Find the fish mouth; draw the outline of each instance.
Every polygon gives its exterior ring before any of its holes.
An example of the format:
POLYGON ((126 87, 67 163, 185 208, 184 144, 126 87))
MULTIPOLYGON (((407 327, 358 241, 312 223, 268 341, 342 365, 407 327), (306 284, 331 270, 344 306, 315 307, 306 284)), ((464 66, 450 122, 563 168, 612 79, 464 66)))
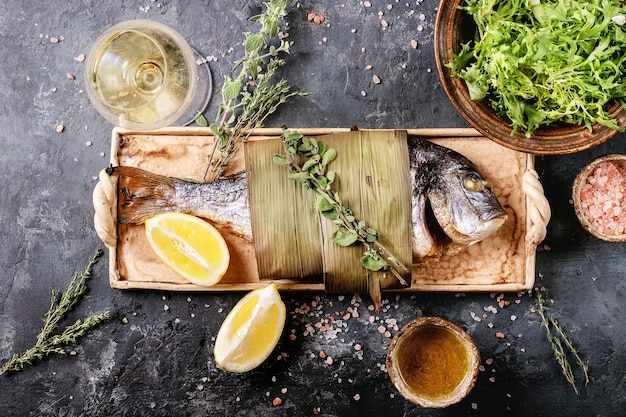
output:
POLYGON ((485 220, 483 224, 484 228, 483 229, 483 235, 486 236, 490 235, 494 233, 505 223, 509 216, 505 213, 496 213, 496 214, 485 220))
POLYGON ((502 209, 495 209, 493 210, 487 211, 482 217, 483 221, 487 222, 496 221, 501 221, 500 225, 504 223, 508 218, 507 212, 502 209))

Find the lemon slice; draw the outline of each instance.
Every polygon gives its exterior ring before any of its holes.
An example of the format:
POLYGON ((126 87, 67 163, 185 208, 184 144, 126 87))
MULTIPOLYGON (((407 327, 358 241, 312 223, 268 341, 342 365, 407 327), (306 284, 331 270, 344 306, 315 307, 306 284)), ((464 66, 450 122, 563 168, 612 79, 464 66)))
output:
POLYGON ((222 324, 215 340, 214 355, 217 366, 224 370, 232 372, 246 372, 259 366, 271 353, 277 344, 283 330, 286 317, 286 309, 274 282, 264 287, 254 290, 243 297, 233 308, 227 316, 222 324))
POLYGON ((192 283, 204 286, 210 286, 219 282, 229 266, 230 256, 226 243, 220 233, 207 222, 195 216, 181 213, 162 213, 145 220, 145 232, 151 247, 159 258, 174 271, 192 283))

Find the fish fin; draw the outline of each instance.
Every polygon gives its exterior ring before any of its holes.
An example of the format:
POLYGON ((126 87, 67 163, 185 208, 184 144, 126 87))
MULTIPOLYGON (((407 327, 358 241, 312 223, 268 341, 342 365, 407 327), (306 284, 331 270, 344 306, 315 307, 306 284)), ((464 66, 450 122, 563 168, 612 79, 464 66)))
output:
POLYGON ((118 222, 123 224, 127 223, 134 224, 141 224, 147 219, 159 213, 166 211, 174 211, 175 207, 171 204, 172 196, 174 195, 176 183, 175 179, 153 173, 134 167, 119 166, 113 168, 111 175, 119 177, 119 181, 118 206, 120 209, 118 215, 118 222))
POLYGON ((445 248, 445 254, 446 256, 450 256, 455 255, 463 251, 468 247, 472 245, 471 244, 459 243, 452 241, 450 241, 448 245, 445 248))
POLYGON ((437 243, 430 231, 428 226, 427 215, 427 197, 423 194, 418 194, 414 200, 412 211, 412 218, 413 228, 412 239, 413 257, 414 261, 422 262, 428 259, 434 258, 438 258, 440 254, 437 243))

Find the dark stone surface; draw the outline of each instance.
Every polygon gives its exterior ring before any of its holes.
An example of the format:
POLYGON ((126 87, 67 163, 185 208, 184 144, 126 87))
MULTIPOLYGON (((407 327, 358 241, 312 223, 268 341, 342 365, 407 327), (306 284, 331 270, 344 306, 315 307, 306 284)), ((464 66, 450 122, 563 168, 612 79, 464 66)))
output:
MULTIPOLYGON (((583 388, 579 368, 574 368, 580 392, 577 396, 561 374, 528 294, 386 294, 384 308, 378 315, 367 308, 372 304, 367 296, 283 293, 289 312, 285 332, 274 354, 259 368, 245 375, 226 374, 215 367, 212 357, 213 340, 223 319, 242 294, 181 293, 111 290, 105 257, 97 264, 88 293, 68 321, 96 312, 110 309, 112 319, 66 350, 68 355, 54 355, 19 372, 0 376, 0 416, 205 416, 212 415, 357 416, 374 415, 415 416, 501 415, 520 416, 619 416, 626 407, 626 368, 625 245, 604 243, 587 235, 577 222, 569 199, 572 181, 579 169, 598 155, 626 150, 622 133, 604 145, 574 155, 537 158, 537 166, 554 212, 545 243, 551 248, 538 254, 536 284, 546 288, 549 311, 571 336, 589 367, 590 384, 583 388), (377 330, 383 325, 393 334, 398 326, 422 315, 438 315, 455 322, 474 338, 481 353, 484 368, 473 391, 462 403, 443 410, 419 409, 398 396, 382 366, 390 339, 377 330), (349 307, 358 311, 358 317, 342 318, 349 307), (271 406, 274 397, 282 398, 282 406, 271 406), (332 324, 328 332, 314 326, 332 324), (500 309, 498 299, 511 302, 500 309), (319 358, 320 350, 333 360, 319 358), (471 315, 486 316, 478 323, 471 315)), ((0 361, 33 345, 53 289, 62 289, 101 244, 93 228, 91 194, 99 171, 108 164, 111 126, 98 115, 83 92, 83 63, 75 61, 107 26, 126 19, 149 18, 173 26, 201 53, 219 58, 210 64, 217 87, 241 52, 242 32, 256 29, 247 19, 261 10, 261 2, 235 1, 32 1, 4 0, 0 5, 0 153, 2 189, 0 207, 0 361), (54 130, 58 123, 66 127, 61 134, 54 130)), ((438 2, 434 0, 372 1, 372 8, 355 1, 306 1, 294 4, 287 19, 290 38, 295 44, 283 72, 291 84, 312 93, 284 107, 268 124, 304 127, 467 127, 451 106, 438 81, 433 52, 433 30, 438 2), (306 20, 311 10, 327 17, 321 26, 306 20), (390 25, 383 29, 378 11, 390 25), (372 83, 373 74, 380 76, 381 84, 372 83)), ((213 99, 206 115, 213 118, 218 102, 213 99)))

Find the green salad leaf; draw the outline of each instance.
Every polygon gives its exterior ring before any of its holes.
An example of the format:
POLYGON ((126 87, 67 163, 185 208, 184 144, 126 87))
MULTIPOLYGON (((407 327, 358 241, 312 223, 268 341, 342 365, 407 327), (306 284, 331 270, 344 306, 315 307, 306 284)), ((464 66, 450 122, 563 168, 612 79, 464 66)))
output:
POLYGON ((626 107, 626 7, 621 0, 468 0, 461 8, 474 18, 477 30, 474 40, 462 45, 460 50, 446 66, 451 68, 453 75, 464 80, 473 101, 488 100, 498 115, 510 118, 513 132, 522 130, 529 138, 538 127, 555 122, 583 125, 590 129, 596 123, 621 131, 623 130, 606 110, 616 101, 626 107))

